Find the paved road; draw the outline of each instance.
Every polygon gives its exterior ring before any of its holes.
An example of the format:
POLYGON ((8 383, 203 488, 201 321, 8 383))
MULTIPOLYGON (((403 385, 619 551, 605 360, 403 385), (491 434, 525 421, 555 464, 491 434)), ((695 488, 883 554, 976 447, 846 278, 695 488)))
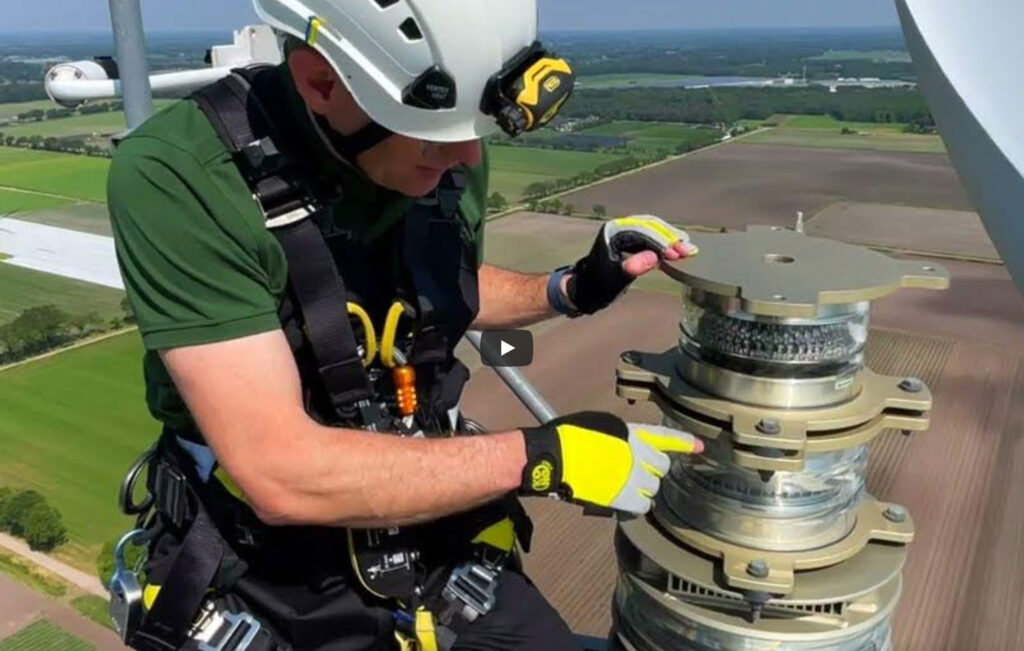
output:
POLYGON ((105 598, 108 594, 97 577, 84 572, 42 553, 32 551, 25 542, 4 533, 0 533, 0 547, 12 552, 49 571, 59 576, 73 585, 89 593, 105 598))
POLYGON ((80 615, 64 603, 41 596, 30 589, 4 575, 0 575, 0 639, 10 636, 37 619, 44 618, 75 636, 91 644, 99 651, 123 651, 127 649, 113 632, 80 615))

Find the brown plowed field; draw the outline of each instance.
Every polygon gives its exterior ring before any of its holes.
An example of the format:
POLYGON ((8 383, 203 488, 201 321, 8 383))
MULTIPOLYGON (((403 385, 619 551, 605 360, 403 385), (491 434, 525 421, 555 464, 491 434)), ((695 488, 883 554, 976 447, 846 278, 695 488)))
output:
POLYGON ((610 215, 653 213, 677 223, 719 227, 740 228, 749 224, 792 225, 797 211, 804 211, 809 218, 835 202, 848 201, 969 211, 973 209, 946 155, 812 149, 780 146, 745 146, 736 143, 703 152, 567 195, 562 200, 588 212, 596 204, 606 205, 610 215))
MULTIPOLYGON (((957 262, 950 266, 954 287, 947 292, 908 291, 880 302, 873 314, 875 327, 869 346, 869 362, 877 372, 923 377, 935 392, 931 431, 906 437, 890 432, 875 443, 868 485, 879 498, 908 505, 917 523, 917 541, 911 546, 904 593, 895 626, 895 649, 918 651, 999 651, 1024 648, 1024 512, 1020 506, 1024 491, 1024 306, 1001 266, 957 262)), ((658 413, 648 405, 629 407, 613 395, 613 371, 621 350, 659 350, 671 347, 678 334, 679 300, 669 295, 633 291, 609 312, 581 321, 553 321, 537 329, 535 363, 526 373, 561 413, 585 409, 610 409, 632 420, 654 420, 658 413)), ((615 573, 610 521, 582 517, 577 507, 537 499, 528 505, 537 526, 533 553, 526 559, 531 575, 576 630, 593 635, 605 635, 610 627, 609 606, 615 573)), ((478 370, 463 403, 469 413, 493 429, 513 428, 533 421, 492 372, 478 370)))

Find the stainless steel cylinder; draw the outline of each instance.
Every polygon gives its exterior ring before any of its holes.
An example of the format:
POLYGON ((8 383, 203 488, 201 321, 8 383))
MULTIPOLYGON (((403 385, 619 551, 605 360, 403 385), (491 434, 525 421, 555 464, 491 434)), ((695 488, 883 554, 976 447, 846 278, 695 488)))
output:
POLYGON ((679 369, 683 378, 693 385, 713 395, 742 403, 774 408, 795 409, 830 406, 853 399, 861 391, 858 375, 864 366, 864 350, 869 318, 869 303, 864 302, 829 306, 812 319, 770 317, 745 313, 734 301, 691 289, 686 295, 681 329, 679 369))

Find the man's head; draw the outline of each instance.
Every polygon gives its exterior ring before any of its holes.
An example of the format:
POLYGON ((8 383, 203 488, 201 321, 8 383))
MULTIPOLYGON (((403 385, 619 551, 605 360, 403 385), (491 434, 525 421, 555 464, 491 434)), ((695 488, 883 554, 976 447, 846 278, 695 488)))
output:
MULTIPOLYGON (((481 145, 479 139, 458 142, 436 143, 396 134, 357 156, 354 162, 376 184, 413 197, 423 196, 434 189, 445 171, 457 165, 476 166, 481 161, 481 145)), ((311 47, 299 46, 292 49, 288 57, 288 65, 298 92, 310 110, 324 118, 334 130, 343 135, 350 135, 369 125, 371 120, 367 113, 361 108, 329 62, 318 52, 311 47)))
POLYGON ((445 170, 460 163, 472 165, 480 160, 480 139, 503 129, 513 135, 542 126, 553 118, 571 92, 574 78, 567 63, 550 55, 537 41, 537 0, 253 0, 258 15, 280 33, 306 44, 291 51, 288 62, 303 98, 313 111, 323 116, 342 137, 345 157, 355 160, 374 181, 412 196, 429 192, 445 170))

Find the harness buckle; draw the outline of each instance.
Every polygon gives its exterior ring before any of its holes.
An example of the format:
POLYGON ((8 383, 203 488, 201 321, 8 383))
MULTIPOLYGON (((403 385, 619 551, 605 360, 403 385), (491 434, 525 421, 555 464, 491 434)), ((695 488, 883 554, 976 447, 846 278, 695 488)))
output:
POLYGON ((454 569, 442 593, 442 597, 452 606, 458 608, 453 614, 458 614, 471 623, 479 617, 490 613, 497 603, 497 589, 501 573, 490 569, 479 563, 464 563, 454 569))
POLYGON ((197 651, 246 651, 255 640, 262 628, 261 624, 248 613, 236 613, 228 611, 218 611, 212 602, 207 602, 199 619, 190 635, 198 644, 197 651))
POLYGON ((165 517, 169 518, 175 527, 182 528, 190 519, 191 511, 189 501, 189 489, 186 477, 182 473, 165 462, 156 464, 153 482, 153 491, 154 501, 158 509, 165 517))

